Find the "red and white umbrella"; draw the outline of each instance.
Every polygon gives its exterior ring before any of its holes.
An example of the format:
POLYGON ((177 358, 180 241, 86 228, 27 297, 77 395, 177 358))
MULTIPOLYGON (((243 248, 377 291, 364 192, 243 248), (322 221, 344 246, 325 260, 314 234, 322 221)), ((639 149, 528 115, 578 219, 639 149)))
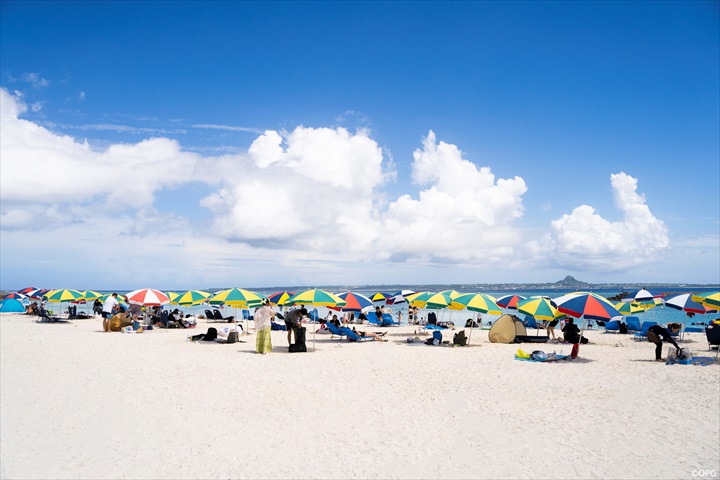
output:
POLYGON ((128 303, 139 305, 152 306, 158 306, 170 303, 170 298, 164 293, 158 290, 148 288, 132 291, 126 295, 128 303))

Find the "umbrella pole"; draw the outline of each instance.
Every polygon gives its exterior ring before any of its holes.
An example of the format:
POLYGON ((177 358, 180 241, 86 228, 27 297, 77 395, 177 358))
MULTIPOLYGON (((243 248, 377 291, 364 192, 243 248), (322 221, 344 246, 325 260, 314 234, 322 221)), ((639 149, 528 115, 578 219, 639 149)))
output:
MULTIPOLYGON (((312 351, 315 352, 315 342, 316 328, 313 328, 313 346, 312 351)), ((310 320, 310 321, 314 320, 312 318, 312 310, 316 309, 315 308, 314 305, 315 304, 311 305, 310 320)), ((318 319, 319 317, 319 312, 318 314, 318 319)))
POLYGON ((468 336, 467 345, 470 345, 470 342, 472 334, 473 329, 473 325, 476 321, 477 316, 477 312, 475 312, 473 317, 471 321, 470 328, 470 332, 468 336))
POLYGON ((579 355, 579 350, 580 346, 582 343, 582 339, 586 323, 586 320, 584 316, 583 319, 582 326, 580 332, 580 336, 578 346, 578 357, 579 355))

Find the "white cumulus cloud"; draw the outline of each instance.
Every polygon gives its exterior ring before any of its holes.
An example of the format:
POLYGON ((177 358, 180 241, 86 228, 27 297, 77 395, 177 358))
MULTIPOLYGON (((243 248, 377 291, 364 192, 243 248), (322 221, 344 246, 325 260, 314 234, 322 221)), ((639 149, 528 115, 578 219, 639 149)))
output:
POLYGON ((614 222, 604 219, 592 206, 584 205, 576 207, 570 214, 566 214, 551 222, 551 230, 540 245, 535 245, 535 251, 544 251, 550 263, 556 263, 562 266, 578 268, 591 268, 603 271, 621 270, 653 260, 660 253, 668 249, 670 245, 667 225, 653 215, 643 196, 637 193, 637 180, 623 172, 610 176, 615 205, 623 214, 623 220, 614 222))

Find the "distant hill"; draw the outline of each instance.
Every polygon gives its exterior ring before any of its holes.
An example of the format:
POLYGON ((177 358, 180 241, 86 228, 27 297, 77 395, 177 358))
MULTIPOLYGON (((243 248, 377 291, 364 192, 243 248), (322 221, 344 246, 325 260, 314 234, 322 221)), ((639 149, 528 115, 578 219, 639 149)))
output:
POLYGON ((572 276, 568 275, 564 279, 557 282, 556 281, 554 285, 568 288, 585 287, 589 286, 590 284, 586 282, 580 281, 576 279, 572 276))

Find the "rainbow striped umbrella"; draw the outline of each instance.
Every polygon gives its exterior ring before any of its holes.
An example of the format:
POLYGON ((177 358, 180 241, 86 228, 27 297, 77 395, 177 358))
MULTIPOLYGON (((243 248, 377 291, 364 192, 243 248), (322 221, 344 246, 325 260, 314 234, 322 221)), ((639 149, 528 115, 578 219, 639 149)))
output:
POLYGON ((186 292, 181 294, 176 294, 175 298, 171 299, 173 303, 181 305, 197 305, 202 303, 206 301, 211 295, 211 293, 203 291, 194 290, 190 290, 186 292))
POLYGON ((519 295, 511 294, 512 295, 507 295, 497 298, 496 303, 498 306, 509 309, 517 309, 517 305, 520 300, 525 300, 523 299, 527 298, 519 295))
POLYGON ((555 304, 547 297, 531 297, 517 302, 517 311, 541 321, 551 321, 564 315, 563 313, 559 312, 555 304))
POLYGON ((338 293, 337 296, 346 302, 345 306, 339 307, 329 307, 334 309, 338 309, 342 311, 359 312, 367 311, 373 308, 373 303, 371 299, 361 294, 350 291, 345 291, 347 292, 338 293))
POLYGON ((553 300, 560 312, 573 316, 573 317, 606 321, 622 315, 609 300, 599 295, 589 292, 575 292, 555 299, 553 300))
POLYGON ((687 313, 694 313, 699 314, 714 313, 718 308, 716 307, 710 308, 705 304, 698 302, 693 299, 697 296, 687 293, 671 297, 664 302, 666 306, 674 309, 683 311, 687 313))

